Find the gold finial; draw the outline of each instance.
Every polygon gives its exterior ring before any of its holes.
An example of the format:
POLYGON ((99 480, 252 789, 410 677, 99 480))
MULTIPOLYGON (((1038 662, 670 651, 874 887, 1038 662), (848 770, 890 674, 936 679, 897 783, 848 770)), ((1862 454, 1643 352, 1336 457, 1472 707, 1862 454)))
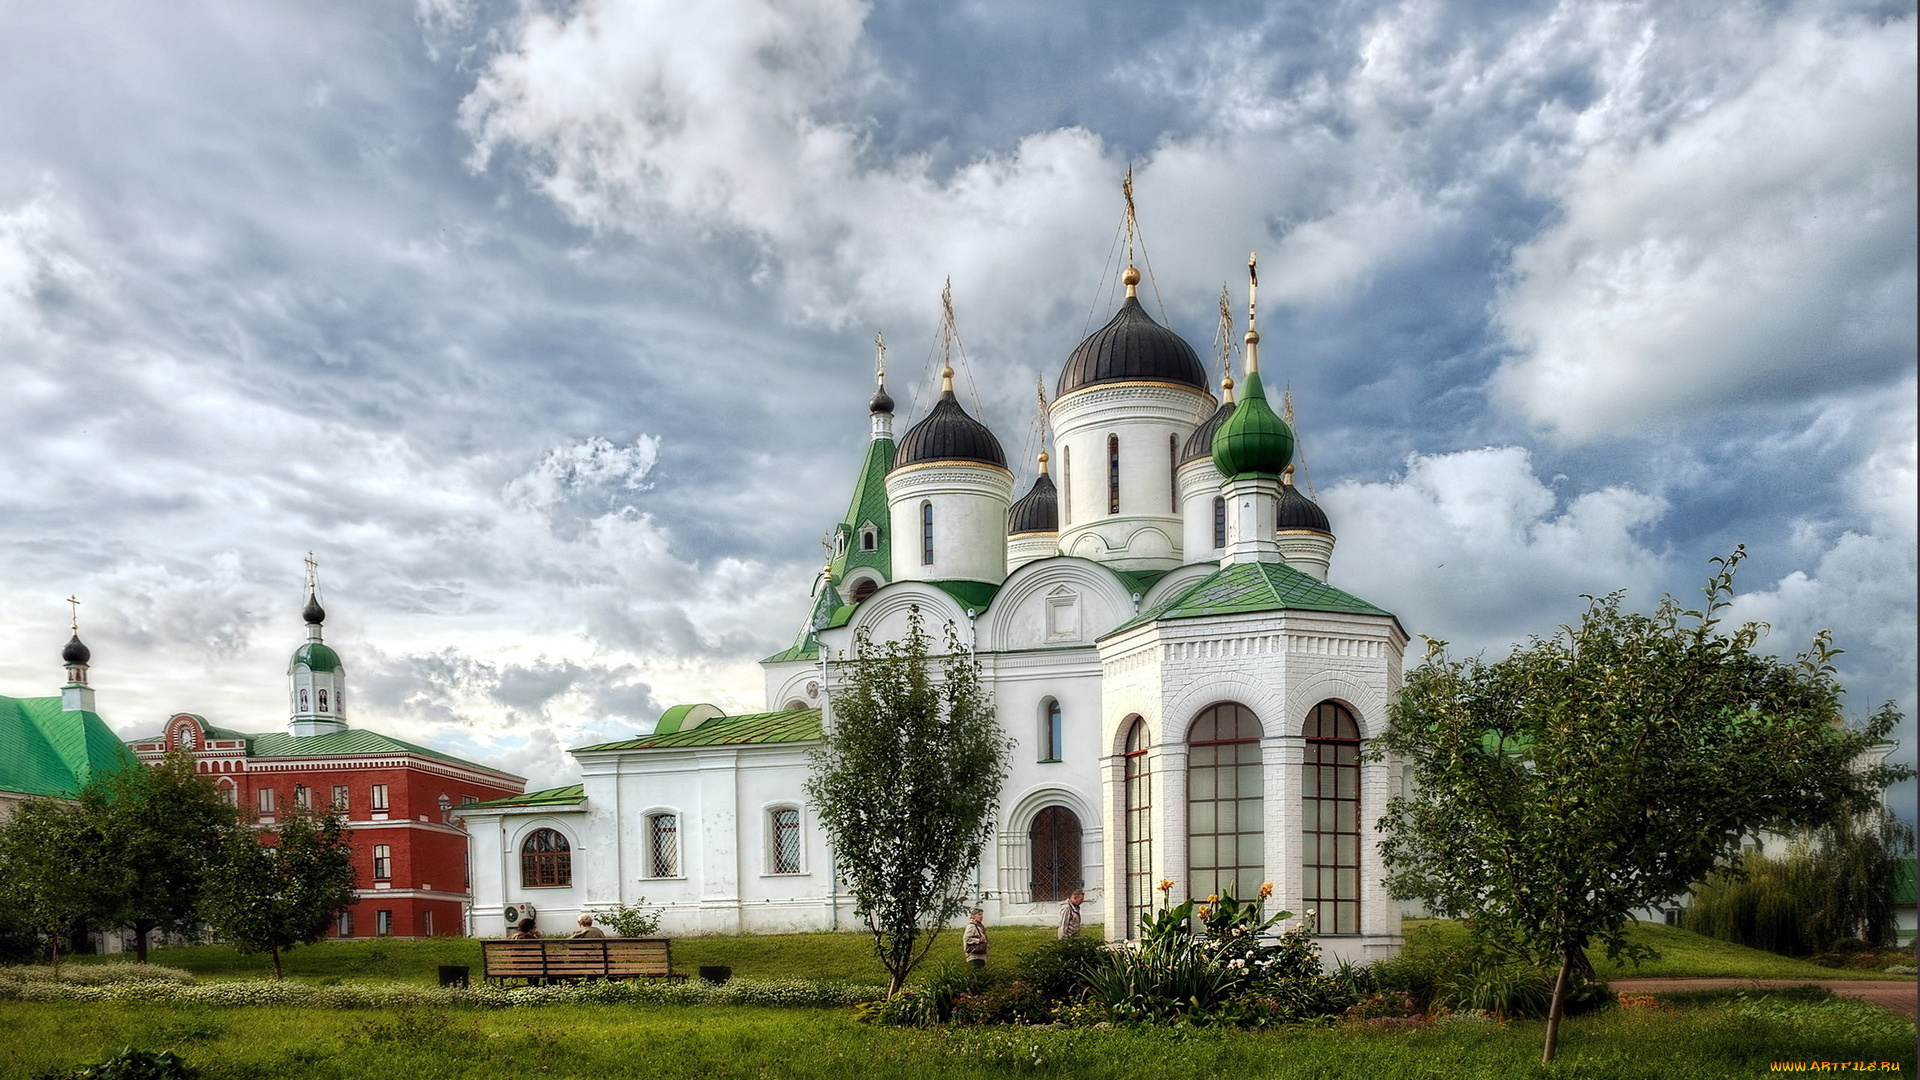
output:
POLYGON ((78 606, 82 603, 78 600, 76 595, 70 594, 65 602, 69 603, 71 611, 71 628, 73 635, 77 637, 78 626, 77 617, 78 606))
POLYGON ((883 333, 877 332, 874 341, 876 353, 876 385, 884 387, 884 379, 886 346, 883 333))
POLYGON ((1128 272, 1133 275, 1133 280, 1125 282, 1129 287, 1129 295, 1133 295, 1132 288, 1138 281, 1138 274, 1133 268, 1135 263, 1134 252, 1137 227, 1133 185, 1133 170, 1130 163, 1123 181, 1124 215, 1127 242, 1128 272))
POLYGON ((826 566, 823 567, 822 573, 823 581, 828 585, 832 585, 834 578, 830 561, 826 566))
POLYGON ((1122 275, 1122 281, 1126 288, 1128 298, 1137 297, 1137 285, 1140 280, 1140 274, 1134 266, 1129 265, 1122 275))
POLYGON ((955 328, 955 318, 951 295, 951 280, 950 275, 945 282, 941 296, 943 315, 942 338, 943 378, 949 380, 945 389, 950 390, 952 345, 955 328))
POLYGON ((1039 474, 1045 476, 1048 472, 1049 454, 1043 450, 1037 455, 1039 474))
POLYGON ((1232 401, 1231 392, 1234 384, 1231 373, 1233 352, 1235 347, 1233 318, 1229 290, 1224 282, 1218 302, 1218 310, 1220 319, 1217 337, 1221 353, 1223 401, 1232 401))
POLYGON ((1257 287, 1257 253, 1250 253, 1248 264, 1249 292, 1248 307, 1248 327, 1244 337, 1246 347, 1246 369, 1249 375, 1258 373, 1257 346, 1260 339, 1256 327, 1257 287))
POLYGON ((953 380, 955 372, 950 364, 945 364, 941 370, 942 386, 942 393, 953 393, 953 380))
POLYGON ((1230 374, 1223 376, 1221 384, 1222 388, 1223 402, 1230 403, 1233 401, 1233 393, 1235 382, 1230 374))
MULTIPOLYGON (((1290 381, 1283 387, 1283 405, 1282 416, 1290 431, 1294 426, 1294 410, 1291 395, 1290 381)), ((1282 474, 1284 484, 1292 485, 1295 467, 1291 459, 1282 474)))

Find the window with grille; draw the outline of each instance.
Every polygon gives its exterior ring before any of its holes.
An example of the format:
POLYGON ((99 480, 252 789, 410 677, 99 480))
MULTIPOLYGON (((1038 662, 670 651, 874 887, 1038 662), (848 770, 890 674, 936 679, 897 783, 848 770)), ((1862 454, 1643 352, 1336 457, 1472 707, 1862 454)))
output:
POLYGON ((329 691, 323 688, 317 691, 319 710, 323 712, 329 711, 329 691))
POLYGON ((678 877, 680 873, 678 835, 678 819, 676 814, 664 813, 651 816, 648 820, 650 863, 651 876, 659 878, 678 877))
POLYGON ((389 810, 388 791, 388 784, 375 784, 370 787, 371 809, 375 811, 385 811, 389 810))
POLYGON ((1120 510, 1119 486, 1120 478, 1119 443, 1117 435, 1110 435, 1108 441, 1108 492, 1109 514, 1118 514, 1120 510))
POLYGON ((933 509, 930 502, 923 502, 921 509, 922 543, 922 565, 933 565, 934 556, 933 509))
POLYGON ((878 586, 877 581, 871 578, 862 578, 855 586, 852 593, 852 600, 856 603, 863 601, 877 591, 878 586))
POLYGON ((374 845, 372 859, 373 869, 373 879, 378 880, 390 880, 392 866, 391 849, 389 845, 374 845))
POLYGON ((1067 807, 1054 806, 1041 809, 1029 829, 1031 898, 1033 902, 1059 901, 1068 897, 1074 889, 1082 885, 1081 868, 1082 825, 1077 816, 1067 807))
POLYGON ((1315 912, 1320 934, 1359 934, 1359 857, 1360 839, 1359 762, 1361 743, 1356 720, 1348 709, 1337 702, 1322 702, 1313 709, 1303 728, 1306 741, 1302 781, 1303 805, 1303 909, 1315 912))
POLYGON ((1152 849, 1150 773, 1148 758, 1149 741, 1145 722, 1135 717, 1128 731, 1124 760, 1124 849, 1127 911, 1126 934, 1130 937, 1137 936, 1141 918, 1150 912, 1154 893, 1152 849))
POLYGON ((801 832, 799 811, 794 808, 779 808, 771 811, 772 872, 776 874, 797 874, 801 872, 801 832))
POLYGON ((523 843, 521 851, 522 887, 562 887, 571 885, 571 847, 565 836, 550 828, 535 829, 523 843))
POLYGON ((1225 501, 1223 497, 1216 497, 1213 506, 1213 546, 1217 549, 1225 548, 1227 535, 1227 518, 1225 501))
POLYGON ((1190 886, 1193 896, 1229 893, 1243 899, 1256 895, 1265 871, 1261 726, 1253 711, 1237 703, 1221 703, 1205 709, 1190 727, 1188 737, 1188 819, 1190 886))

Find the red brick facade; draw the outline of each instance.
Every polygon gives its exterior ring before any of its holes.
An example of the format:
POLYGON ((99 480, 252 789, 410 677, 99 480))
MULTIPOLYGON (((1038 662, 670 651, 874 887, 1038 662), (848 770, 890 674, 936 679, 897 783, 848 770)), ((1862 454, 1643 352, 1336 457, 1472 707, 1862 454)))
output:
POLYGON ((213 727, 198 715, 182 713, 169 718, 162 735, 129 744, 140 759, 153 763, 173 748, 188 750, 242 811, 267 827, 298 805, 318 809, 340 802, 352 836, 359 900, 333 927, 329 936, 374 937, 460 936, 466 934, 466 913, 471 900, 467 833, 450 822, 452 807, 522 793, 525 785, 521 778, 362 730, 307 739, 245 735, 213 727), (327 753, 305 754, 302 743, 329 748, 327 753), (255 753, 271 740, 268 753, 255 753))

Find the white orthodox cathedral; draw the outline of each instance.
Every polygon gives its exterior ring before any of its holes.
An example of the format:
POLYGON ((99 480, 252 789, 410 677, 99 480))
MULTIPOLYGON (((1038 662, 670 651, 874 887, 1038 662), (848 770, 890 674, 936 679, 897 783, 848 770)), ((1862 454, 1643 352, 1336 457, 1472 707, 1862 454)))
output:
POLYGON ((882 383, 871 401, 871 440, 810 619, 792 647, 763 661, 767 712, 730 716, 707 704, 673 707, 646 737, 575 749, 583 784, 472 805, 458 812, 472 835, 473 933, 502 935, 510 916, 533 915, 547 932, 568 928, 581 909, 639 900, 664 908, 665 934, 858 928, 850 898, 836 893, 834 863, 803 787, 857 630, 883 641, 902 636, 916 608, 931 629, 950 622, 971 645, 1015 753, 976 885, 990 924, 1049 924, 1075 884, 1086 887, 1085 921, 1125 937, 1170 879, 1175 900, 1231 890, 1244 898, 1271 881, 1275 904, 1313 920, 1329 954, 1361 958, 1399 945, 1401 907, 1386 896, 1374 825, 1400 781, 1396 763, 1364 760, 1362 747, 1385 723, 1409 637, 1392 614, 1329 584, 1335 535, 1324 512, 1292 484, 1294 436, 1262 387, 1251 285, 1243 385, 1223 377, 1218 397, 1194 348, 1143 310, 1130 267, 1120 310, 1068 355, 1046 416, 1058 455, 1018 499, 1001 441, 956 400, 948 366, 939 402, 896 440, 894 403, 882 383))

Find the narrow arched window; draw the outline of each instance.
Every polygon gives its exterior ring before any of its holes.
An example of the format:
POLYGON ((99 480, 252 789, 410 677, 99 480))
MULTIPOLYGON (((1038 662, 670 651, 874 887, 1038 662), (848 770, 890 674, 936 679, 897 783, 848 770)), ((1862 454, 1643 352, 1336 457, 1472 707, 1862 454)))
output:
POLYGON ((522 886, 530 888, 541 887, 565 887, 571 885, 571 853, 569 841, 560 832, 549 828, 541 828, 533 831, 522 844, 521 853, 522 886))
POLYGON ((678 877, 680 873, 677 815, 670 813, 649 815, 648 822, 649 852, 649 867, 652 877, 661 878, 678 877))
POLYGON ((770 838, 771 872, 775 874, 799 874, 801 870, 801 846, 800 815, 796 807, 775 808, 770 815, 770 838))
POLYGON ((1062 457, 1062 502, 1063 524, 1070 525, 1072 520, 1072 475, 1070 446, 1061 449, 1062 457))
POLYGON ((1226 546, 1227 530, 1227 519, 1225 501, 1223 497, 1216 497, 1213 506, 1213 546, 1217 549, 1222 549, 1226 546))
POLYGON ((1117 435, 1110 435, 1108 441, 1108 492, 1109 514, 1118 514, 1120 510, 1119 484, 1120 478, 1119 443, 1117 435))
POLYGON ((1361 746, 1357 722, 1346 706, 1330 701, 1317 704, 1302 728, 1306 741, 1302 780, 1303 806, 1303 906, 1316 912, 1320 934, 1359 934, 1359 864, 1360 838, 1359 761, 1361 746))
POLYGON ((866 552, 871 552, 876 550, 877 544, 877 536, 875 530, 869 529, 862 532, 862 550, 866 552))
POLYGON ((1177 435, 1169 434, 1169 463, 1170 509, 1176 513, 1180 510, 1177 474, 1179 465, 1178 454, 1178 440, 1177 435))
POLYGON ((1188 735, 1188 826, 1191 893, 1196 896, 1228 893, 1242 899, 1255 896, 1265 872, 1261 725, 1252 710, 1230 701, 1209 707, 1191 725, 1188 735))
POLYGON ((922 504, 921 511, 922 553, 922 565, 932 566, 934 561, 933 509, 929 500, 922 504))
POLYGON ((1061 805, 1042 808, 1029 829, 1031 901, 1036 903, 1063 900, 1081 885, 1082 823, 1071 810, 1061 805))
POLYGON ((324 712, 329 711, 329 692, 325 689, 318 689, 317 694, 319 711, 324 712))
POLYGON ((1150 775, 1148 756, 1149 740, 1145 723, 1136 717, 1129 728, 1124 753, 1124 864, 1126 915, 1125 932, 1127 937, 1137 937, 1142 917, 1151 911, 1154 891, 1152 848, 1150 775))
POLYGON ((303 687, 298 692, 298 707, 300 712, 304 713, 309 710, 309 691, 303 687))
POLYGON ((1063 760, 1063 733, 1062 710, 1057 700, 1049 698, 1045 703, 1040 738, 1041 762, 1057 762, 1063 760))

